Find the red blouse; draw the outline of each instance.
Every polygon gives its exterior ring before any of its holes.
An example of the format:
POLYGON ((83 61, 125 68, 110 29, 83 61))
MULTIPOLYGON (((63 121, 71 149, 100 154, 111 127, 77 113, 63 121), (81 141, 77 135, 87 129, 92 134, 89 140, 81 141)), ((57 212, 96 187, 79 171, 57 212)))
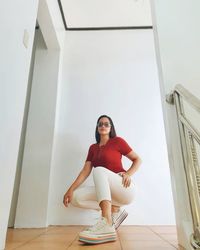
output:
POLYGON ((122 155, 126 155, 132 151, 132 149, 127 143, 125 140, 119 137, 113 137, 115 138, 110 138, 106 144, 101 146, 97 143, 90 146, 86 160, 87 161, 91 161, 93 167, 101 166, 106 168, 116 173, 123 172, 125 171, 122 165, 121 159, 122 155))

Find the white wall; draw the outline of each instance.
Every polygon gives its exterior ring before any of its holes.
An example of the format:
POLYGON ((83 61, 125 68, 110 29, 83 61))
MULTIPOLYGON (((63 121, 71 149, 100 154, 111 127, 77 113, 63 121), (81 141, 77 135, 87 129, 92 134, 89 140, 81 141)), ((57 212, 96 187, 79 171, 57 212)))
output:
POLYGON ((144 0, 140 1, 136 0, 132 1, 128 0, 117 0, 119 1, 111 0, 107 1, 107 0, 96 1, 90 0, 86 0, 83 4, 82 0, 78 0, 74 1, 62 1, 62 4, 65 16, 67 20, 67 24, 69 28, 74 27, 101 27, 134 26, 145 26, 152 25, 150 6, 150 0, 144 0))
POLYGON ((59 49, 63 47, 64 36, 65 32, 63 23, 60 11, 58 4, 58 1, 54 0, 41 0, 39 1, 38 14, 37 19, 44 38, 46 44, 49 50, 50 49, 59 49))
MULTIPOLYGON (((16 212, 16 218, 14 225, 16 227, 43 227, 47 225, 47 210, 48 202, 49 178, 51 163, 51 153, 54 135, 54 129, 55 113, 57 97, 57 88, 59 84, 59 71, 62 59, 60 55, 62 53, 63 39, 65 32, 57 1, 55 0, 40 0, 38 7, 37 20, 39 24, 42 35, 39 30, 36 33, 37 47, 34 60, 35 60, 31 93, 30 107, 28 117, 27 130, 21 132, 26 134, 23 159, 21 166, 22 172, 18 171, 17 174, 16 186, 20 185, 19 194, 15 190, 13 199, 13 203, 18 201, 16 212)), ((15 214, 11 214, 12 219, 15 215, 15 214)), ((16 207, 14 203, 12 207, 16 207)), ((14 209, 10 212, 14 213, 14 209)))
POLYGON ((15 221, 16 211, 18 198, 20 181, 21 177, 24 148, 26 132, 27 123, 29 110, 29 106, 31 93, 32 82, 34 65, 35 58, 36 42, 36 36, 34 36, 34 40, 33 44, 32 51, 30 66, 29 73, 27 90, 26 99, 24 110, 23 122, 22 123, 21 134, 19 148, 17 163, 15 179, 13 190, 13 194, 11 204, 8 227, 14 227, 15 221))
MULTIPOLYGON (((126 224, 151 224, 174 224, 174 211, 171 193, 171 188, 165 138, 162 115, 157 69, 155 58, 153 35, 152 30, 125 31, 77 32, 70 32, 66 34, 62 81, 59 90, 59 103, 57 109, 57 118, 55 132, 55 140, 52 163, 48 220, 50 224, 89 224, 94 223, 94 218, 98 214, 71 207, 67 209, 62 205, 63 194, 75 178, 83 166, 89 145, 94 142, 95 123, 99 115, 108 114, 113 118, 118 135, 123 137, 142 158, 143 164, 133 178, 137 188, 135 201, 127 207, 129 214, 126 224)), ((130 167, 130 163, 127 159, 124 163, 126 168, 130 167)), ((91 178, 87 184, 92 184, 91 178)))
MULTIPOLYGON (((173 0, 165 1, 159 0, 157 1, 152 1, 152 8, 155 39, 157 51, 157 57, 159 70, 161 91, 163 103, 163 109, 165 118, 167 141, 169 152, 170 169, 172 178, 174 201, 175 199, 176 216, 178 231, 179 241, 186 249, 190 249, 189 240, 192 229, 191 217, 187 193, 187 189, 185 185, 185 177, 183 167, 176 120, 175 107, 165 103, 165 95, 172 91, 177 83, 181 84, 197 97, 200 98, 200 75, 199 71, 200 59, 200 52, 199 48, 200 40, 200 33, 198 32, 200 24, 200 18, 199 14, 200 2, 197 0, 191 2, 185 0, 181 1, 177 0, 173 0)), ((196 116, 195 121, 199 129, 200 118, 196 116)))
MULTIPOLYGON (((38 1, 21 1, 20 3, 11 1, 7 1, 2 3, 1 2, 0 17, 0 28, 1 32, 0 49, 1 58, 0 59, 0 80, 1 78, 0 87, 0 139, 0 209, 0 249, 4 249, 7 227, 15 177, 17 161, 18 157, 24 112, 26 100, 28 80, 29 71, 34 34, 38 8, 38 1), (23 43, 24 31, 28 34, 28 45, 26 48, 23 43)), ((60 14, 56 16, 52 16, 52 13, 58 12, 58 5, 57 1, 50 1, 41 0, 44 13, 49 26, 38 20, 44 32, 50 25, 54 27, 54 32, 51 32, 51 35, 46 38, 45 43, 55 35, 54 41, 58 41, 56 48, 61 48, 62 46, 64 28, 62 23, 60 14), (52 21, 48 21, 48 11, 51 13, 52 21)), ((61 60, 56 63, 60 66, 61 60)), ((51 50, 55 44, 51 44, 51 50)), ((59 82, 59 75, 56 83, 59 82)), ((48 193, 46 198, 48 203, 48 193)), ((55 102, 53 106, 55 109, 55 102)))
POLYGON ((1 32, 0 49, 0 80, 1 78, 0 87, 0 167, 0 235, 0 249, 4 249, 4 244, 8 220, 14 182, 15 173, 17 162, 21 130, 25 103, 29 69, 36 18, 38 1, 28 1, 22 0, 20 3, 16 1, 6 1, 1 4, 0 13, 0 28, 1 32), (28 48, 25 48, 23 44, 23 35, 25 28, 29 34, 29 43, 28 48))
POLYGON ((42 34, 40 30, 36 30, 36 47, 34 68, 33 75, 31 94, 28 117, 24 150, 22 166, 22 170, 19 194, 17 208, 15 223, 15 227, 43 227, 47 226, 47 207, 48 203, 49 181, 52 149, 54 133, 55 112, 56 106, 59 61, 60 51, 47 48, 44 42, 42 34))
MULTIPOLYGON (((50 23, 54 28, 54 32, 51 33, 51 34, 55 32, 56 34, 56 39, 53 34, 53 37, 49 37, 49 41, 48 42, 50 43, 52 39, 57 40, 59 44, 59 47, 62 49, 64 45, 65 35, 65 30, 58 2, 57 0, 45 0, 46 4, 46 6, 43 2, 43 7, 45 10, 47 5, 48 14, 47 12, 46 14, 46 18, 49 16, 51 18, 51 22, 48 17, 47 22, 50 26, 50 23)), ((40 16, 42 20, 44 17, 44 9, 41 16, 40 16)), ((45 32, 47 36, 49 36, 49 32, 45 32)), ((46 28, 49 31, 49 27, 47 25, 46 28)), ((58 45, 55 43, 53 48, 56 48, 54 47, 58 45)), ((39 19, 39 16, 38 17, 39 19)))

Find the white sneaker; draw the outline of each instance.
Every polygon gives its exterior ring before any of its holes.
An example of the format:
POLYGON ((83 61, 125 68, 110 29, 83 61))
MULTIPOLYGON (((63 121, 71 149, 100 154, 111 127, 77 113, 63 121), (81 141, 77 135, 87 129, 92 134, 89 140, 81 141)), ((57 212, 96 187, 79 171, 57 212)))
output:
POLYGON ((115 241, 117 236, 116 233, 115 229, 113 225, 109 225, 104 217, 101 217, 101 218, 94 226, 90 227, 83 231, 79 233, 79 241, 86 243, 93 244, 97 244, 107 242, 115 241))
POLYGON ((117 229, 126 218, 128 216, 128 212, 127 212, 124 210, 120 210, 119 212, 115 213, 112 214, 113 226, 114 224, 115 229, 117 229))

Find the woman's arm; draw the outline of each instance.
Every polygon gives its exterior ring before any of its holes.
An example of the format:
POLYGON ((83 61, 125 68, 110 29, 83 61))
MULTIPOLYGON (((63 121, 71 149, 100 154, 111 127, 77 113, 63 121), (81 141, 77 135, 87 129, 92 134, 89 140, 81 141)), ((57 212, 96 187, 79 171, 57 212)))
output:
POLYGON ((132 161, 132 165, 130 167, 126 172, 129 176, 133 175, 138 169, 141 164, 142 161, 140 157, 133 151, 132 151, 125 156, 132 161))
POLYGON ((71 201, 73 194, 74 190, 80 186, 87 178, 90 174, 92 170, 92 165, 90 161, 87 161, 81 171, 78 176, 72 184, 65 194, 63 198, 63 204, 67 207, 68 205, 71 201))
POLYGON ((125 156, 132 161, 132 164, 129 169, 125 172, 121 174, 123 178, 122 183, 124 186, 125 187, 129 187, 131 183, 131 179, 130 176, 132 176, 138 169, 141 164, 142 161, 140 157, 133 151, 132 151, 125 156))

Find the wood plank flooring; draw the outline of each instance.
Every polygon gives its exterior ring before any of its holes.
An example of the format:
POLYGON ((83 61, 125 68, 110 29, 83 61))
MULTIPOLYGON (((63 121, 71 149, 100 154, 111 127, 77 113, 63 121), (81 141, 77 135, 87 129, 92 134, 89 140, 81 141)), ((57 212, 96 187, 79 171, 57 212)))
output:
POLYGON ((78 241, 78 233, 86 227, 84 226, 51 226, 47 228, 35 229, 8 229, 6 244, 6 250, 10 250, 14 249, 19 250, 84 250, 145 250, 175 250, 177 249, 182 250, 181 246, 178 246, 177 237, 176 226, 120 226, 117 232, 118 238, 116 242, 113 242, 96 245, 86 245, 78 241))

